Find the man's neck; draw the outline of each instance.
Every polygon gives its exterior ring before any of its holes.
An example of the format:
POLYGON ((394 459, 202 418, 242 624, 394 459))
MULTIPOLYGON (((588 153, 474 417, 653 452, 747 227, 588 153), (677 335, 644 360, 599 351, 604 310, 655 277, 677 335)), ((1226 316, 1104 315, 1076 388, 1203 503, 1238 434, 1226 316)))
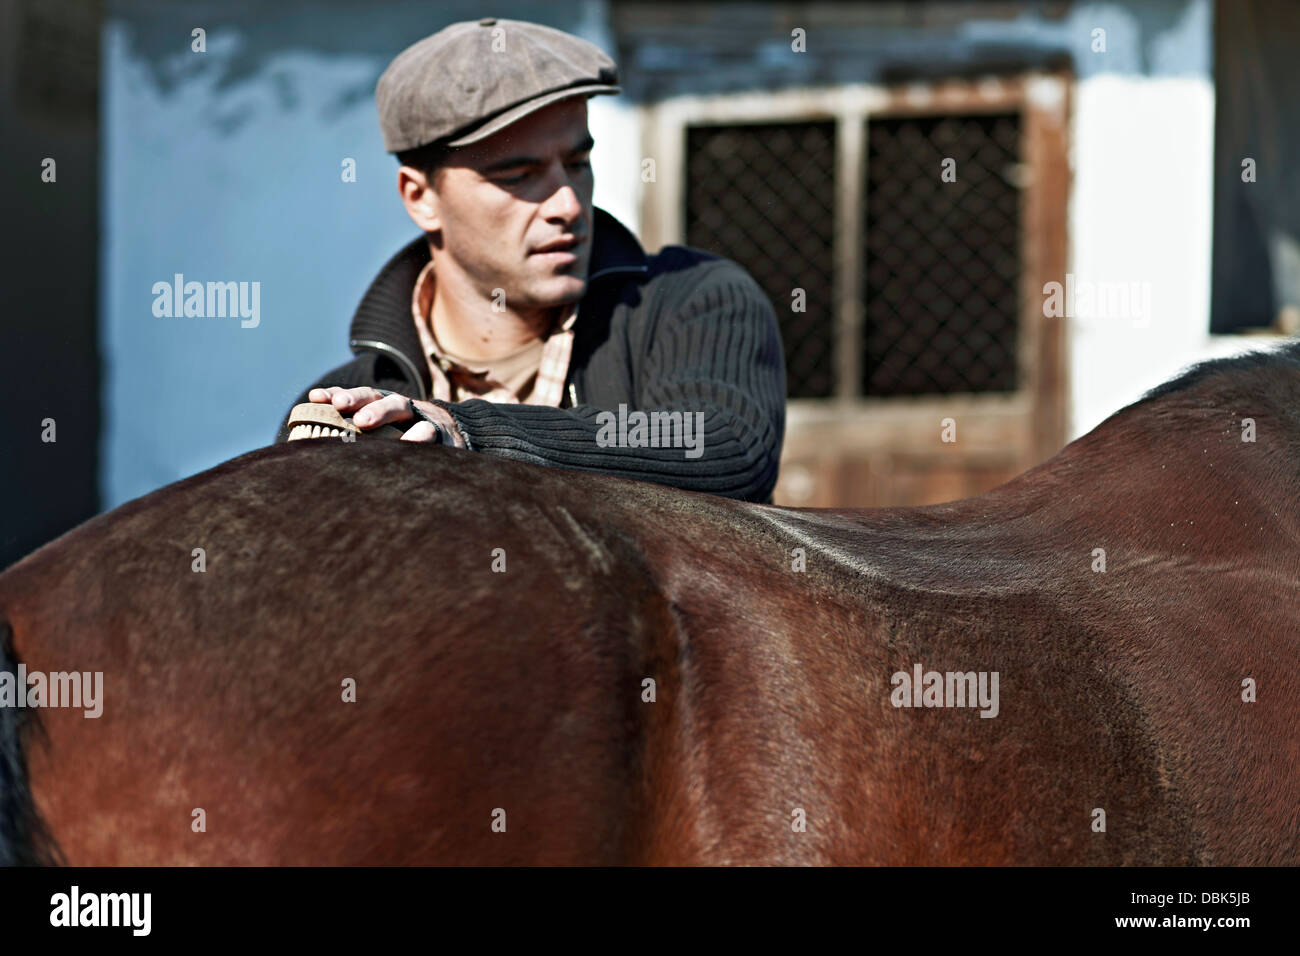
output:
POLYGON ((460 301, 445 289, 440 288, 435 276, 433 299, 429 313, 430 328, 437 342, 444 351, 463 359, 485 362, 513 354, 549 333, 562 310, 563 306, 521 312, 509 310, 495 311, 491 302, 476 299, 466 302, 460 301))

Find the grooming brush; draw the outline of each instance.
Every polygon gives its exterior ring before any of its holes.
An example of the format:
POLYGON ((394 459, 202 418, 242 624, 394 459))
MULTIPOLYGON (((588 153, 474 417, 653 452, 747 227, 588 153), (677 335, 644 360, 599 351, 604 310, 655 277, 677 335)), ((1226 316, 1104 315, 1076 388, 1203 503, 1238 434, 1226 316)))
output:
POLYGON ((356 436, 400 439, 404 430, 389 424, 374 429, 364 430, 353 424, 351 417, 344 417, 332 405, 321 403, 305 403, 294 406, 288 418, 288 441, 311 438, 340 438, 347 432, 356 436))

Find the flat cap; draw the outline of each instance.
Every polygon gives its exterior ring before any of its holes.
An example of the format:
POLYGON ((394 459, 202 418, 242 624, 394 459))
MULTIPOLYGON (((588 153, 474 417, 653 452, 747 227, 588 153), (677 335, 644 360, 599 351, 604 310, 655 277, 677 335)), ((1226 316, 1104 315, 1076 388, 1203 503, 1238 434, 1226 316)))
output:
POLYGON ((397 153, 444 139, 449 146, 465 146, 487 137, 536 110, 568 97, 620 92, 615 62, 594 44, 563 31, 530 22, 495 18, 455 23, 407 48, 393 60, 377 82, 376 101, 386 151, 397 153))

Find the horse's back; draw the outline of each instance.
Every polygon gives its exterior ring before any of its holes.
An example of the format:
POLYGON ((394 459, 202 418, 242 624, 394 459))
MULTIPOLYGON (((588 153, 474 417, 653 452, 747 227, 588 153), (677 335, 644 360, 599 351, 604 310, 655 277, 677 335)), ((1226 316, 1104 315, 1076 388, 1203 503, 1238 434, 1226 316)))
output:
POLYGON ((358 442, 353 448, 308 442, 255 452, 93 519, 0 575, 0 608, 13 627, 18 653, 32 671, 104 672, 103 716, 93 719, 71 710, 43 710, 50 746, 33 748, 32 778, 39 805, 70 862, 92 863, 618 862, 647 856, 638 820, 646 734, 640 682, 674 624, 634 541, 604 534, 578 517, 588 476, 497 462, 452 450, 358 442), (208 832, 192 830, 201 808, 208 832))
POLYGON ((1296 549, 1241 526, 1171 527, 1188 506, 1158 487, 1085 486, 1090 472, 1069 454, 984 497, 928 509, 840 512, 770 508, 442 449, 375 442, 305 442, 252 453, 95 519, 0 575, 0 603, 30 668, 105 672, 104 717, 44 710, 52 746, 34 752, 33 781, 42 809, 72 862, 1083 862, 1106 863, 1277 862, 1297 857, 1294 725, 1297 658, 1282 639, 1232 639, 1238 621, 1295 634, 1296 549), (920 665, 923 672, 999 675, 997 716, 977 708, 899 707, 891 679, 920 665), (1280 692, 1247 706, 1238 695, 1243 676, 1280 692), (206 811, 207 834, 190 828, 197 808, 206 811))

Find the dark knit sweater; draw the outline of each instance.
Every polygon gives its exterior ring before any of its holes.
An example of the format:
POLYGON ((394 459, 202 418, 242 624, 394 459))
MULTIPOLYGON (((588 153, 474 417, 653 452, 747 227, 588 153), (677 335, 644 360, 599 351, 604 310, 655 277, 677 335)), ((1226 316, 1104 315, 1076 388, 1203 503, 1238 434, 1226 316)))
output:
MULTIPOLYGON (((688 247, 668 246, 648 257, 634 236, 610 214, 595 208, 588 288, 580 303, 563 407, 492 403, 477 399, 445 404, 474 451, 541 465, 600 472, 752 501, 770 501, 777 476, 785 419, 785 374, 780 333, 771 305, 754 279, 737 264, 688 247), (621 403, 629 410, 703 412, 703 454, 687 458, 680 447, 599 447, 600 411, 617 412, 621 403)), ((370 385, 425 400, 432 386, 410 307, 415 279, 431 255, 423 235, 406 246, 385 265, 364 296, 351 322, 350 345, 356 356, 309 387, 370 385)), ((276 441, 288 438, 283 425, 276 441)), ((307 402, 305 390, 295 403, 307 402)))

